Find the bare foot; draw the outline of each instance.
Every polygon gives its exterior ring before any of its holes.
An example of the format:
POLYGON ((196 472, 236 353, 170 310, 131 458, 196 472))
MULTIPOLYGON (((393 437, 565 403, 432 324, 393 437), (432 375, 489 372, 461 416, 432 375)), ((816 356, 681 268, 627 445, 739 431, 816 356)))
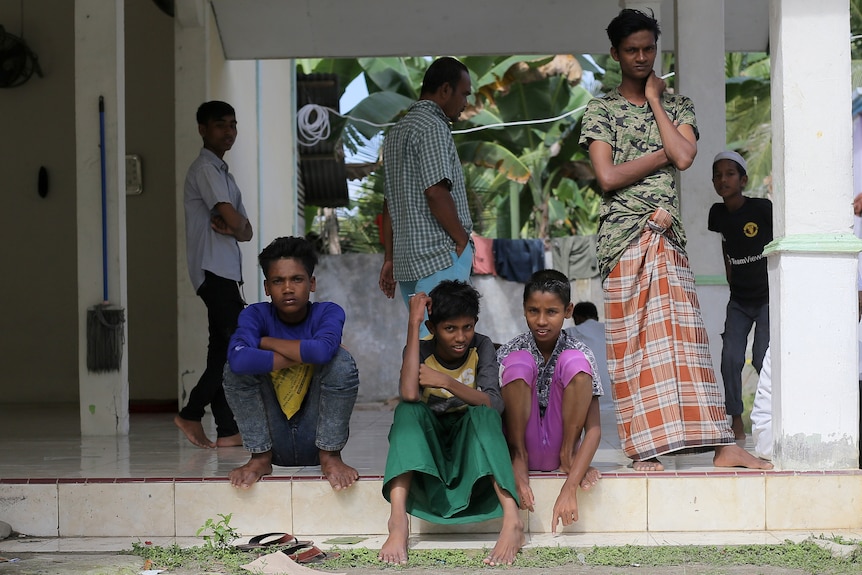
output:
POLYGON ((580 488, 586 491, 596 484, 601 477, 601 473, 594 467, 590 466, 586 472, 580 483, 580 488))
POLYGON ((344 463, 341 457, 340 452, 336 452, 320 450, 320 459, 321 469, 324 475, 329 481, 334 490, 339 490, 348 488, 358 479, 359 475, 356 469, 344 463))
POLYGON ((406 514, 390 517, 388 524, 389 536, 384 543, 378 555, 378 559, 382 562, 394 565, 406 565, 408 554, 409 521, 406 514))
POLYGON ((271 450, 263 453, 253 453, 249 461, 245 464, 232 470, 229 475, 230 483, 237 488, 248 489, 265 475, 272 474, 272 464, 271 466, 272 455, 271 450))
POLYGON ((217 445, 209 440, 204 432, 201 421, 188 420, 181 417, 178 413, 174 418, 174 423, 184 434, 193 445, 203 448, 213 448, 217 445))
POLYGON ((733 415, 732 418, 731 428, 734 433, 735 440, 745 440, 746 438, 743 421, 741 415, 733 415))
POLYGON ((633 469, 636 471, 663 471, 664 468, 660 461, 656 458, 651 458, 646 460, 640 461, 633 461, 633 469))
POLYGON ((515 456, 512 461, 513 469, 518 497, 520 501, 520 508, 525 510, 534 511, 534 496, 529 483, 529 471, 526 457, 515 456))
POLYGON ((730 445, 716 446, 713 464, 717 467, 742 467, 752 469, 768 470, 773 469, 773 464, 769 462, 756 457, 737 445, 733 444, 730 445))
POLYGON ((221 437, 217 438, 215 445, 218 447, 229 447, 242 446, 242 439, 241 434, 238 433, 230 436, 221 437))
POLYGON ((495 546, 489 555, 483 560, 484 564, 491 566, 512 565, 514 562, 517 554, 523 545, 524 541, 523 528, 523 523, 518 516, 516 520, 510 521, 504 518, 503 525, 495 546))

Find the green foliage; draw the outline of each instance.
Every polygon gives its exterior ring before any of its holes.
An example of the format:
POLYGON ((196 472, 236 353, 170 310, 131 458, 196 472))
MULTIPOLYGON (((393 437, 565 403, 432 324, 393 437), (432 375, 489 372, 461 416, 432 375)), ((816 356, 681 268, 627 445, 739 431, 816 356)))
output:
POLYGON ((249 574, 239 566, 254 560, 254 554, 237 550, 233 547, 217 548, 206 546, 187 548, 182 548, 175 544, 168 547, 164 547, 134 543, 130 553, 151 561, 153 569, 172 571, 182 570, 186 572, 203 573, 212 573, 249 574))
MULTIPOLYGON (((568 234, 596 234, 601 201, 586 153, 579 145, 582 111, 554 122, 487 129, 454 135, 464 170, 476 231, 487 237, 556 237, 568 234)), ((471 118, 455 127, 462 128, 554 117, 585 106, 592 96, 579 85, 571 86, 564 76, 533 74, 529 80, 519 81, 515 69, 537 73, 553 56, 514 56, 473 56, 461 58, 470 70, 475 96, 471 118)), ((745 154, 749 169, 748 195, 764 197, 770 192, 771 178, 770 61, 765 53, 730 53, 726 58, 727 147, 745 154)), ((349 111, 351 116, 382 125, 396 121, 416 98, 430 58, 391 58, 359 58, 336 64, 326 60, 299 60, 298 65, 313 71, 334 71, 342 75, 363 72, 370 95, 349 111)), ((382 250, 374 221, 382 209, 381 174, 374 174, 348 209, 338 210, 342 251, 374 252, 382 250)), ((339 130, 347 147, 355 152, 382 130, 361 121, 333 122, 333 130, 339 130)), ((606 54, 592 57, 605 72, 597 75, 604 92, 619 84, 621 78, 619 64, 606 54)), ((862 0, 851 0, 852 21, 862 23, 862 0)), ((674 70, 673 55, 665 54, 662 69, 674 70)), ((599 70, 583 56, 578 61, 593 71, 599 70)))
MULTIPOLYGON (((846 558, 839 558, 812 542, 795 543, 788 541, 781 544, 766 545, 714 546, 635 546, 578 548, 574 547, 539 547, 523 549, 516 559, 515 568, 544 568, 570 566, 634 568, 647 573, 650 567, 689 566, 713 567, 750 566, 752 572, 757 572, 756 567, 767 566, 798 570, 805 573, 828 575, 847 575, 859 573, 862 568, 862 555, 858 550, 846 558)), ((256 554, 230 548, 214 549, 206 546, 184 549, 177 546, 163 547, 144 545, 136 542, 129 553, 151 560, 154 568, 235 574, 247 573, 239 566, 252 560, 256 554)), ((435 549, 410 551, 408 568, 434 569, 477 568, 490 550, 435 549)), ((353 549, 334 549, 340 556, 325 560, 314 568, 343 571, 348 568, 371 568, 386 571, 401 571, 403 567, 383 567, 377 558, 378 549, 357 548, 353 549)), ((859 544, 839 536, 825 539, 844 544, 859 544)))
POLYGON ((747 194, 756 197, 767 197, 771 186, 772 159, 771 103, 770 94, 770 59, 765 53, 731 53, 726 55, 726 137, 727 147, 741 153, 746 159, 748 167, 748 185, 747 194))
POLYGON ((855 60, 862 59, 862 37, 856 39, 855 36, 862 36, 862 0, 850 0, 850 17, 851 37, 855 37, 851 42, 851 59, 855 60))
MULTIPOLYGON (((582 87, 569 85, 565 77, 537 73, 538 68, 551 61, 552 56, 482 56, 462 58, 470 70, 476 96, 475 112, 464 125, 477 126, 524 120, 554 117, 571 110, 579 112, 561 120, 539 124, 471 132, 454 136, 465 170, 470 205, 477 231, 488 237, 542 237, 595 232, 600 197, 588 188, 589 182, 571 180, 569 163, 586 158, 577 143, 582 108, 591 97, 582 87), (534 72, 530 82, 516 82, 510 71, 515 64, 534 72)), ((422 78, 430 60, 426 58, 364 58, 356 60, 365 76, 370 94, 349 112, 352 117, 377 124, 395 122, 418 96, 422 78)), ((375 219, 382 210, 382 175, 378 172, 371 176, 349 208, 338 212, 342 252, 381 251, 375 219)), ((333 129, 340 129, 347 148, 356 150, 381 130, 368 123, 351 120, 343 124, 333 121, 333 129)), ((315 60, 312 70, 327 68, 315 60)), ((344 64, 341 69, 354 69, 344 64)))
POLYGON ((355 200, 351 200, 349 208, 337 210, 342 252, 357 253, 376 253, 382 251, 382 245, 379 238, 379 228, 377 224, 377 217, 383 213, 383 180, 382 173, 375 173, 367 178, 355 200))
POLYGON ((208 530, 212 534, 204 534, 203 536, 206 546, 212 549, 222 549, 229 548, 234 540, 239 537, 238 531, 230 525, 232 514, 217 514, 221 519, 215 522, 212 518, 208 518, 204 525, 197 530, 196 535, 200 535, 208 530))

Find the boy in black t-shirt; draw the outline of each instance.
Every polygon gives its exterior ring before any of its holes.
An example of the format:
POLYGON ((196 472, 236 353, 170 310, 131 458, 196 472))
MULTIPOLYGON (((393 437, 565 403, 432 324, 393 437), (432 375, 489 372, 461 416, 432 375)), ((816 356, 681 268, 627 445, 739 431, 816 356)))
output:
POLYGON ((722 244, 727 280, 730 287, 730 299, 727 306, 721 363, 721 371, 724 382, 727 412, 732 418, 732 428, 737 440, 745 440, 741 414, 743 410, 741 374, 744 365, 748 334, 754 324, 755 329, 751 363, 759 373, 769 341, 769 325, 767 263, 762 249, 773 239, 772 204, 768 199, 747 197, 741 194, 747 183, 747 164, 740 154, 732 151, 723 151, 714 157, 712 179, 714 188, 723 201, 712 205, 708 218, 708 230, 722 233, 722 244))

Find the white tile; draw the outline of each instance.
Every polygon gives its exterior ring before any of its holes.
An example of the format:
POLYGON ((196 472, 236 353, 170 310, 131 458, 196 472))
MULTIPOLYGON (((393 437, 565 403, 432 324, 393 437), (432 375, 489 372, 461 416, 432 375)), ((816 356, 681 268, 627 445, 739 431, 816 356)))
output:
MULTIPOLYGON (((57 539, 43 539, 61 534, 64 546, 70 533, 124 535, 125 539, 185 536, 196 542, 195 533, 209 517, 217 521, 219 513, 233 513, 231 524, 247 535, 268 532, 358 534, 383 543, 390 508, 381 495, 379 477, 383 472, 392 411, 378 405, 358 406, 351 421, 351 438, 344 452, 344 459, 367 477, 345 493, 334 493, 320 476, 320 467, 275 467, 272 475, 246 492, 235 490, 226 481, 231 470, 249 460, 243 448, 200 449, 191 445, 172 423, 173 414, 132 414, 128 437, 80 437, 78 406, 17 405, 0 419, 0 479, 14 482, 0 483, 0 517, 19 531, 44 537, 0 542, 0 551, 13 544, 58 549, 57 539), (164 483, 21 484, 15 479, 162 478, 164 483), (176 478, 205 481, 172 481, 176 478), (314 480, 289 481, 296 477, 314 480)), ((710 454, 662 458, 670 470, 710 473, 708 477, 682 477, 681 489, 659 483, 670 479, 663 475, 644 477, 633 472, 619 446, 612 405, 602 404, 603 439, 592 463, 606 475, 591 492, 578 492, 580 520, 554 539, 549 533, 551 511, 563 478, 546 476, 534 479, 538 503, 535 513, 524 513, 528 544, 558 544, 572 537, 579 545, 671 541, 773 541, 808 537, 813 533, 844 533, 862 540, 862 476, 855 474, 766 475, 761 489, 751 487, 751 478, 716 477, 710 454), (741 511, 728 513, 732 501, 741 511), (804 501, 806 505, 788 505, 788 501, 804 501)), ((495 540, 500 521, 456 528, 444 528, 414 520, 411 545, 470 544, 495 540)), ((209 414, 204 420, 205 431, 214 435, 214 422, 209 414)), ((83 539, 81 546, 99 545, 92 539, 83 539)))
POLYGON ((779 530, 794 529, 860 529, 862 525, 862 474, 830 474, 766 475, 766 528, 779 530))
POLYGON ((123 534, 145 537, 174 535, 173 483, 83 483, 59 485, 59 533, 60 537, 73 536, 107 536, 123 534))
POLYGON ((326 479, 294 481, 292 495, 294 534, 335 532, 346 535, 359 534, 386 534, 389 514, 389 505, 381 494, 382 480, 360 480, 347 489, 338 491, 334 491, 326 479))
POLYGON ((0 484, 0 519, 12 526, 14 531, 32 536, 57 536, 59 523, 58 508, 58 490, 56 484, 0 484))
POLYGON ((217 523, 224 520, 220 515, 230 515, 229 525, 247 536, 271 532, 293 533, 292 484, 289 480, 264 479, 246 490, 233 487, 228 481, 186 482, 177 482, 175 487, 176 523, 176 535, 184 537, 196 536, 198 530, 210 519, 217 523))
POLYGON ((650 477, 648 481, 648 495, 649 501, 648 524, 650 532, 676 531, 740 531, 763 530, 765 526, 765 481, 763 475, 747 476, 693 477, 650 477))
MULTIPOLYGON (((558 533, 606 532, 622 531, 627 532, 645 531, 647 524, 647 497, 646 478, 636 478, 604 477, 588 491, 578 488, 578 521, 567 527, 558 524, 558 533)), ((554 505, 565 480, 561 477, 544 477, 531 480, 535 501, 534 511, 529 518, 529 533, 550 533, 554 505)))

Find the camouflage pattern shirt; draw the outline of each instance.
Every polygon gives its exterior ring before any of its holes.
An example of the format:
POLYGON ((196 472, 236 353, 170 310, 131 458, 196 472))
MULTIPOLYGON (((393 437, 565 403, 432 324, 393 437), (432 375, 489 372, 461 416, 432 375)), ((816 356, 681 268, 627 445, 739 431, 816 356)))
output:
MULTIPOLYGON (((638 238, 655 210, 660 207, 671 213, 673 224, 665 235, 683 250, 686 241, 682 225, 677 188, 678 170, 670 164, 632 185, 604 194, 599 219, 597 254, 602 278, 606 278, 617 264, 630 243, 638 238)), ((615 166, 635 159, 663 148, 658 127, 653 113, 648 104, 637 106, 627 101, 615 88, 604 96, 590 101, 584 115, 580 143, 586 150, 594 140, 608 143, 612 148, 612 158, 615 166)), ((682 95, 664 93, 662 103, 670 119, 678 125, 690 124, 698 136, 694 107, 690 99, 682 95)))

